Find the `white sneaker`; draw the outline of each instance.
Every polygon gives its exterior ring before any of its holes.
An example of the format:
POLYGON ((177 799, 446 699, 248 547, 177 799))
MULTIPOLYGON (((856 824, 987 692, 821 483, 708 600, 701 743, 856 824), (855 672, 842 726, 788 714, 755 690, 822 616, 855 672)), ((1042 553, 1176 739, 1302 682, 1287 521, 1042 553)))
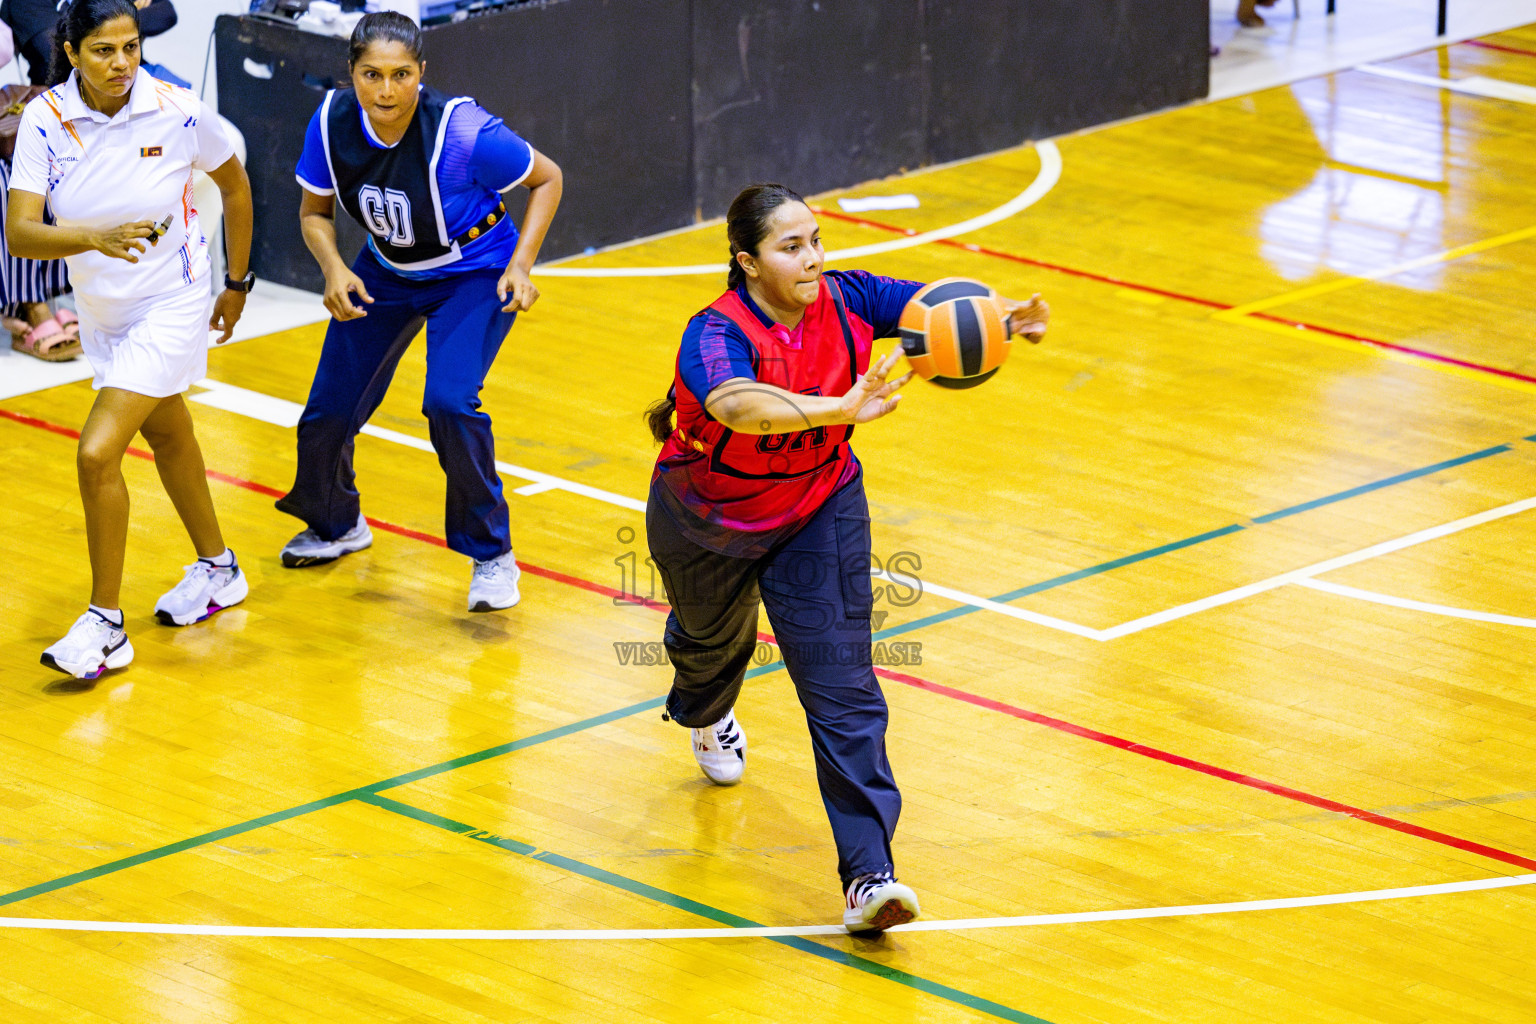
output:
POLYGON ((81 615, 63 638, 46 649, 41 656, 42 664, 81 679, 96 679, 106 670, 125 667, 133 660, 134 652, 123 627, 111 623, 95 612, 89 611, 81 615))
POLYGON ((733 785, 740 781, 744 771, 744 762, 747 745, 744 732, 734 718, 733 710, 713 726, 691 729, 692 746, 695 757, 704 774, 717 785, 733 785))
POLYGON ((306 529, 292 538, 281 551, 281 562, 285 567, 292 568, 313 566, 328 563, 344 555, 370 547, 373 541, 371 529, 360 512, 356 525, 343 535, 333 540, 324 540, 312 529, 306 529))
POLYGON ((468 599, 468 611, 473 612, 487 612, 514 607, 521 600, 518 583, 521 573, 513 552, 509 551, 503 555, 487 561, 475 561, 468 599))
POLYGON ((896 881, 889 872, 858 876, 847 889, 844 925, 851 934, 877 934, 897 925, 908 923, 920 916, 920 908, 914 892, 908 887, 896 881))
POLYGON ((200 558, 186 568, 183 580, 157 600, 154 613, 163 625, 189 625, 206 619, 215 613, 244 600, 249 593, 248 580, 235 559, 230 566, 219 566, 200 558))

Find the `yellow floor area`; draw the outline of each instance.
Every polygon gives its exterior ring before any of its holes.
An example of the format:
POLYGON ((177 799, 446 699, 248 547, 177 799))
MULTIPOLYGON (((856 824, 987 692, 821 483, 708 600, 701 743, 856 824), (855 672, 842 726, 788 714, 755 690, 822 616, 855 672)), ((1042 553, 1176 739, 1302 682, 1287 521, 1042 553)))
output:
MULTIPOLYGON (((48 671, 37 658, 82 609, 89 583, 72 439, 93 399, 85 382, 0 401, 0 478, 8 490, 0 690, 0 1021, 33 1022, 478 1022, 913 1021, 1526 1024, 1536 1017, 1536 691, 1536 354, 1536 174, 1531 105, 1352 70, 815 197, 828 250, 893 243, 986 214, 1025 191, 1060 158, 1060 180, 1023 211, 962 235, 831 263, 922 281, 959 274, 1053 305, 1052 331, 982 387, 954 393, 914 381, 897 413, 856 431, 874 520, 874 556, 916 575, 922 590, 876 581, 891 760, 904 796, 897 867, 924 902, 923 926, 872 941, 840 935, 836 859, 793 686, 765 646, 737 709, 751 742, 745 782, 726 790, 701 778, 682 729, 659 718, 670 670, 634 653, 661 639, 663 597, 646 567, 643 504, 655 451, 640 416, 668 387, 682 325, 722 287, 727 244, 718 223, 559 264, 562 271, 720 264, 721 275, 536 276, 543 298, 512 330, 483 392, 510 496, 524 600, 507 613, 466 614, 469 562, 442 546, 443 483, 420 411, 425 346, 413 346, 355 455, 364 511, 378 521, 374 547, 318 569, 282 569, 277 552, 301 525, 271 508, 295 471, 291 412, 308 394, 325 326, 302 328, 217 350, 192 404, 224 530, 252 581, 247 602, 184 630, 157 626, 151 607, 194 555, 148 460, 125 460, 133 507, 123 601, 137 660, 89 686, 48 671), (920 208, 842 215, 838 197, 911 192, 920 208)), ((1536 85, 1536 27, 1387 63, 1411 75, 1536 85)))

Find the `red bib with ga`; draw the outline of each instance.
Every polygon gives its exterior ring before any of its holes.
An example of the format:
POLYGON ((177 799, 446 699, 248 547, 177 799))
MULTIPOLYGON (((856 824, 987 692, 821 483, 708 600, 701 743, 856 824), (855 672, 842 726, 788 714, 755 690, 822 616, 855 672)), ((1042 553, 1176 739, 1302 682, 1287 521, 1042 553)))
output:
MULTIPOLYGON (((706 396, 691 395, 678 373, 675 385, 677 428, 665 444, 658 460, 658 474, 682 503, 706 521, 732 529, 754 532, 768 530, 810 517, 835 490, 853 476, 855 465, 848 443, 854 428, 850 425, 812 427, 780 434, 735 433, 710 416, 703 403, 706 396)), ((709 306, 707 315, 724 317, 741 330, 756 350, 756 380, 796 394, 836 397, 846 394, 869 363, 869 338, 862 346, 851 328, 838 284, 824 275, 817 299, 807 308, 800 329, 800 345, 794 346, 773 333, 732 289, 709 306)))

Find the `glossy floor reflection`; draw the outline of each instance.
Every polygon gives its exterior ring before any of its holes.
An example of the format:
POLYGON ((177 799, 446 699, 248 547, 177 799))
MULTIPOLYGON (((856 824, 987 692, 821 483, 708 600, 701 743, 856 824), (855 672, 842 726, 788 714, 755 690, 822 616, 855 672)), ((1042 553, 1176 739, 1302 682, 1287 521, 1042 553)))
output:
POLYGON ((1536 1015, 1535 945, 1536 495, 1536 199, 1531 104, 1440 87, 1470 76, 1536 86, 1536 26, 1383 62, 1393 76, 1350 70, 814 198, 829 250, 876 245, 856 265, 920 280, 962 275, 1053 303, 1051 335, 970 392, 912 385, 896 415, 858 430, 879 562, 905 571, 879 588, 880 679, 892 711, 888 752, 905 796, 896 860, 929 925, 872 942, 834 934, 841 908, 808 739, 793 689, 766 645, 736 710, 752 744, 742 785, 713 788, 697 772, 684 730, 659 718, 670 670, 649 656, 665 621, 645 560, 643 500, 655 452, 640 415, 668 386, 681 325, 721 287, 720 275, 570 276, 725 261, 718 224, 563 263, 511 336, 484 390, 511 504, 524 601, 509 613, 465 614, 468 562, 441 547, 443 485, 419 410, 425 357, 414 347, 355 454, 374 547, 313 570, 282 569, 277 551, 298 526, 270 504, 293 477, 293 417, 308 391, 324 326, 300 326, 215 351, 193 405, 225 527, 253 583, 249 601, 187 630, 157 626, 149 609, 188 556, 175 518, 146 459, 125 465, 134 507, 124 599, 138 660, 91 686, 65 683, 36 660, 83 600, 84 542, 71 439, 92 399, 80 382, 0 400, 0 477, 8 490, 0 696, 0 1017, 8 1023, 757 1020, 1528 1024, 1536 1015), (1034 204, 965 234, 901 248, 916 234, 982 217, 1022 193, 1034 204), (917 195, 917 207, 844 213, 837 198, 917 195))

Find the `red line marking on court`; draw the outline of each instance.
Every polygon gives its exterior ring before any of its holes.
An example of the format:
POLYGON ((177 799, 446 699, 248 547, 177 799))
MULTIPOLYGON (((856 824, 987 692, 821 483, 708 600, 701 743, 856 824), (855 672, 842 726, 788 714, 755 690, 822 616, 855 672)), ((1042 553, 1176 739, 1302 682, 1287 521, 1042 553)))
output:
MULTIPOLYGON (((1129 752, 1286 798, 1420 838, 1534 871, 1536 861, 1514 854, 1247 775, 1210 765, 1059 719, 906 674, 877 667, 873 671, 879 677, 1004 714, 1129 752)), ((523 569, 535 575, 664 613, 670 611, 668 605, 560 572, 519 562, 523 569)), ((78 440, 78 431, 37 418, 0 408, 0 416, 18 423, 78 440)), ((367 521, 378 529, 446 548, 445 539, 369 517, 367 521)), ((210 470, 208 478, 268 496, 280 496, 283 492, 260 483, 210 470)), ((151 453, 129 449, 137 457, 153 460, 151 453)), ((775 644, 773 636, 759 631, 759 639, 775 644)))
MULTIPOLYGON (((520 561, 519 565, 521 569, 534 575, 585 589, 628 602, 665 611, 667 606, 646 598, 625 594, 618 590, 553 570, 520 561)), ((376 529, 447 549, 447 543, 444 538, 369 516, 365 520, 376 529)), ((80 437, 79 431, 31 416, 0 408, 0 416, 20 424, 44 430, 76 440, 80 437)), ((281 498, 285 492, 267 485, 214 470, 205 470, 209 479, 274 498, 281 498)), ((127 454, 149 461, 154 461, 151 452, 129 446, 127 454)))
POLYGON ((1248 315, 1293 327, 1354 341, 1371 346, 1407 354, 1423 359, 1466 368, 1489 374, 1536 384, 1536 376, 1531 376, 1508 370, 1468 361, 1445 355, 1322 326, 1294 320, 1263 312, 1255 312, 1248 315))
POLYGON ((1536 870, 1536 860, 1409 823, 1271 782, 1197 761, 1095 730, 915 677, 876 667, 879 676, 1126 751, 1329 811, 1529 870, 1536 870))
POLYGON ((206 475, 209 479, 214 480, 256 492, 269 497, 281 497, 284 492, 258 483, 212 470, 205 470, 206 475))
MULTIPOLYGON (((1070 275, 1221 310, 1234 308, 1230 305, 1194 296, 1136 283, 1110 276, 1095 273, 951 239, 941 239, 933 243, 1070 275)), ((913 234, 911 230, 818 207, 813 209, 819 215, 881 230, 902 234, 913 234)))
POLYGON ((1536 51, 1517 48, 1475 39, 1471 40, 1463 40, 1464 44, 1480 48, 1531 57, 1536 57, 1536 51))
MULTIPOLYGON (((951 239, 941 239, 933 243, 1065 274, 1223 311, 1233 309, 1234 305, 1086 271, 951 239)), ((1536 384, 1536 377, 1382 340, 1263 312, 1255 312, 1248 315, 1300 329, 1312 331, 1427 360, 1536 384)), ((814 209, 817 214, 880 230, 910 235, 909 229, 848 215, 818 207, 814 209)))

